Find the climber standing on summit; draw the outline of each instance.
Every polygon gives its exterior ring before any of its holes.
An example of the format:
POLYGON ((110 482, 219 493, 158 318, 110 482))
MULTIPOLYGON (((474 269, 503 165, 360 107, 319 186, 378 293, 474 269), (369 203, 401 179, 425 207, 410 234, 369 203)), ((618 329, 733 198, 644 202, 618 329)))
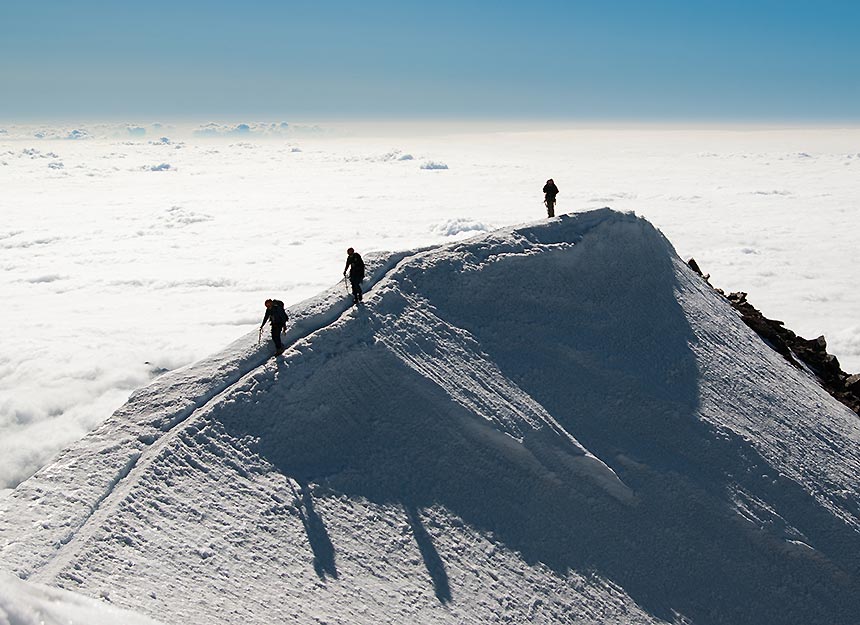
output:
POLYGON ((548 218, 554 217, 554 208, 556 201, 556 197, 559 192, 559 190, 552 179, 548 179, 543 188, 543 191, 545 195, 545 205, 547 209, 547 214, 548 218))
POLYGON ((358 304, 362 299, 363 294, 361 284, 365 275, 365 265, 360 255, 351 247, 347 251, 347 257, 343 275, 346 276, 348 271, 350 282, 352 287, 353 305, 358 304))
POLYGON ((281 339, 281 333, 285 331, 286 324, 289 318, 282 301, 275 299, 266 299, 264 303, 266 308, 266 311, 260 327, 260 334, 267 321, 271 321, 271 330, 272 336, 276 349, 276 355, 283 354, 284 348, 281 339))

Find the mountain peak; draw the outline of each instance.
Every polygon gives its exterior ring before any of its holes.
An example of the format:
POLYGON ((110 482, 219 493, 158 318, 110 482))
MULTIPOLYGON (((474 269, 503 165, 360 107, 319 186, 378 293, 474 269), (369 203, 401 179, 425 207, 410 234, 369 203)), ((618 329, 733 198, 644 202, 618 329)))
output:
POLYGON ((291 308, 285 354, 275 359, 254 332, 200 363, 166 374, 134 395, 113 417, 0 502, 0 560, 18 575, 95 595, 110 586, 112 600, 168 622, 438 622, 752 623, 848 623, 860 607, 860 518, 857 513, 860 428, 856 416, 821 390, 811 376, 788 365, 743 324, 730 305, 689 269, 658 230, 641 218, 604 209, 505 230, 444 246, 404 253, 366 255, 369 289, 361 305, 350 307, 342 284, 291 308))

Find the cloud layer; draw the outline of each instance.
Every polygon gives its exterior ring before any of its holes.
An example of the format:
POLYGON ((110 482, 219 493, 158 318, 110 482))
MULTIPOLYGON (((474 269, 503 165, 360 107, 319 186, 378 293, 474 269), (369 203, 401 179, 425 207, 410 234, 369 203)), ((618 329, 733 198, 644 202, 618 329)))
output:
POLYGON ((749 291, 752 304, 807 337, 823 334, 846 370, 860 371, 860 298, 848 267, 857 267, 858 131, 725 132, 563 130, 379 133, 324 132, 291 124, 242 122, 184 127, 133 122, 82 126, 5 126, 0 141, 4 221, 0 226, 0 280, 5 302, 0 312, 0 486, 13 486, 39 468, 51 455, 104 420, 132 391, 163 370, 179 367, 218 349, 260 322, 263 299, 274 296, 295 303, 339 281, 347 246, 363 251, 411 249, 544 217, 542 183, 551 176, 561 188, 556 214, 606 206, 641 213, 663 230, 683 257, 694 256, 719 288, 749 291), (440 173, 421 170, 421 163, 456 163, 440 173))

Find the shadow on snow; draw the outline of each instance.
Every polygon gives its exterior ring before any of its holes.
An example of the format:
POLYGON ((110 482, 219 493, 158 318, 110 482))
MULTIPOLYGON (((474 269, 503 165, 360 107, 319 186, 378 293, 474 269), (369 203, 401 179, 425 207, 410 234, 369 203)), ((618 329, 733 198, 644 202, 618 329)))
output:
MULTIPOLYGON (((505 289, 512 275, 529 269, 529 259, 514 254, 473 275, 461 274, 452 282, 448 266, 425 271, 420 286, 439 318, 469 332, 500 371, 541 405, 587 448, 608 463, 636 494, 635 504, 620 503, 588 479, 557 473, 538 474, 462 424, 477 418, 442 389, 377 343, 367 341, 322 363, 286 392, 278 415, 256 410, 252 404, 217 417, 230 435, 258 437, 257 451, 283 473, 301 483, 302 516, 318 575, 336 577, 335 550, 321 518, 315 513, 308 483, 320 483, 330 492, 403 507, 439 602, 457 601, 441 554, 420 519, 420 509, 439 505, 518 552, 531 564, 541 562, 563 576, 569 569, 613 580, 650 614, 672 622, 678 612, 698 624, 848 624, 860 611, 860 536, 792 481, 782 478, 747 441, 714 430, 698 418, 699 370, 689 345, 696 340, 677 298, 677 270, 665 248, 668 244, 655 231, 639 253, 618 255, 613 248, 596 244, 556 253, 529 280, 529 289, 505 289), (738 514, 732 496, 739 489, 763 501, 804 534, 815 551, 788 542, 778 528, 757 527, 738 514)), ((369 332, 379 330, 367 308, 369 332)))

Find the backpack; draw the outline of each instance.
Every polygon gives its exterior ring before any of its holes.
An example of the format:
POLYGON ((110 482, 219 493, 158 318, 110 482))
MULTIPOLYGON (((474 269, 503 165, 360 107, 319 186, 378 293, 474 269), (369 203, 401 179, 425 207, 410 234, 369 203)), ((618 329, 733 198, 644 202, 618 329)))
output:
POLYGON ((278 300, 272 300, 272 305, 270 318, 273 325, 278 326, 284 326, 288 320, 288 315, 285 310, 283 301, 278 300))
POLYGON ((351 263, 353 271, 350 273, 357 278, 363 280, 365 273, 365 266, 363 260, 357 252, 352 255, 351 263))

